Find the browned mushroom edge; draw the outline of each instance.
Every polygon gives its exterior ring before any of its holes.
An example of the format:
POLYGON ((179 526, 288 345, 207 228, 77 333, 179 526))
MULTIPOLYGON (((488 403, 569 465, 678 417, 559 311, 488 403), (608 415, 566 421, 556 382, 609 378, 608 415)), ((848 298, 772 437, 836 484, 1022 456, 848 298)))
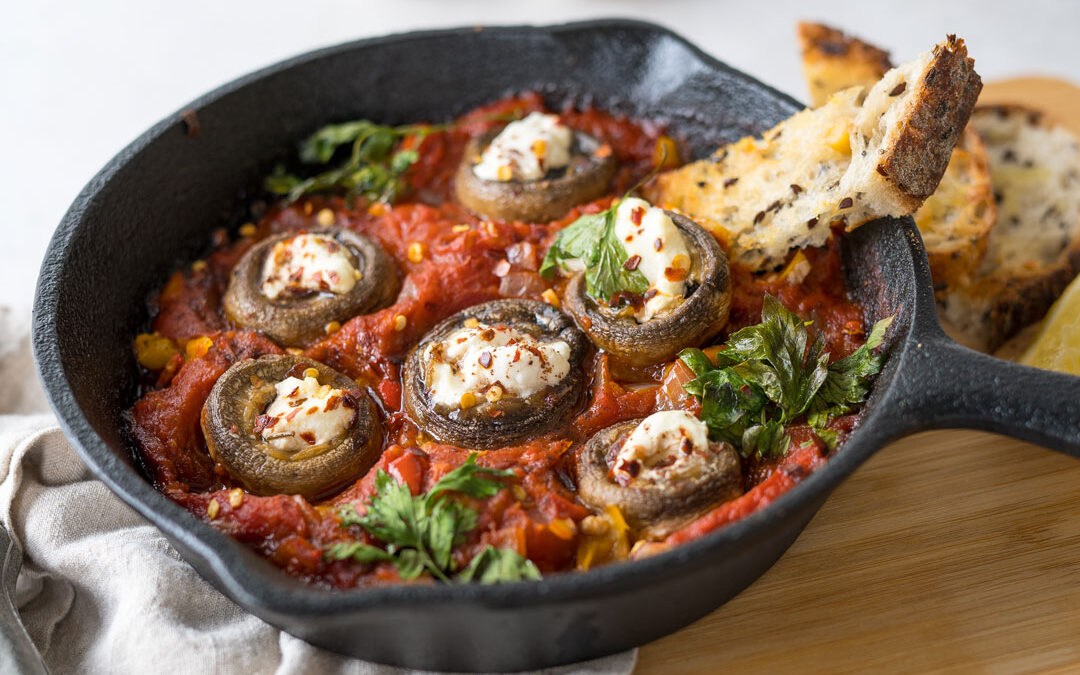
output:
POLYGON ((403 370, 404 404, 408 413, 426 433, 441 442, 466 448, 488 449, 512 445, 551 430, 571 415, 583 398, 585 389, 583 362, 587 348, 587 341, 568 316, 548 304, 530 300, 497 300, 468 308, 439 323, 409 352, 403 370), (561 381, 526 398, 505 396, 495 402, 481 398, 476 405, 465 409, 433 404, 425 383, 426 371, 423 355, 426 347, 433 342, 440 341, 457 329, 462 328, 470 318, 492 326, 505 325, 530 334, 541 340, 564 340, 570 347, 570 371, 561 381))
POLYGON ((596 154, 603 145, 598 139, 575 129, 571 163, 567 167, 550 171, 547 177, 534 181, 496 181, 482 179, 475 174, 474 169, 477 159, 499 131, 495 131, 472 139, 467 145, 455 179, 455 195, 458 202, 477 215, 497 221, 548 222, 564 216, 574 206, 599 198, 605 194, 616 169, 616 161, 610 153, 601 157, 596 154))
POLYGON ((310 500, 330 495, 358 479, 373 465, 380 455, 383 433, 375 405, 370 396, 348 377, 318 362, 298 356, 273 355, 237 362, 217 380, 202 410, 201 425, 211 456, 227 470, 230 476, 251 492, 258 495, 299 494, 310 500), (352 423, 343 435, 330 442, 303 451, 294 458, 285 458, 256 431, 257 419, 277 396, 275 385, 291 375, 300 378, 309 367, 318 371, 318 381, 345 392, 342 405, 354 408, 355 414, 352 423))
POLYGON ((660 540, 684 524, 705 513, 714 506, 739 496, 742 492, 742 476, 739 458, 733 447, 725 442, 710 443, 710 460, 701 474, 691 479, 667 481, 661 483, 635 480, 624 486, 612 479, 611 468, 620 443, 642 422, 643 418, 616 424, 598 432, 574 454, 572 463, 579 496, 584 503, 598 510, 612 504, 617 507, 636 536, 642 539, 660 540))
POLYGON ((691 266, 687 281, 687 296, 678 306, 641 324, 625 308, 615 309, 600 305, 587 294, 583 271, 576 274, 567 284, 564 295, 565 306, 595 345, 628 363, 636 365, 650 365, 672 360, 681 349, 703 345, 718 334, 727 323, 732 291, 727 257, 712 234, 682 214, 665 211, 690 244, 691 266))
POLYGON ((261 332, 282 346, 306 346, 324 336, 327 324, 334 321, 343 322, 357 315, 372 313, 393 303, 400 289, 400 276, 395 262, 375 241, 361 234, 340 228, 318 228, 305 233, 330 237, 344 246, 351 256, 353 264, 363 275, 348 293, 311 293, 302 297, 270 300, 262 292, 262 272, 266 257, 277 243, 298 236, 300 232, 286 233, 269 237, 255 245, 244 254, 234 268, 223 301, 226 317, 241 327, 261 332))

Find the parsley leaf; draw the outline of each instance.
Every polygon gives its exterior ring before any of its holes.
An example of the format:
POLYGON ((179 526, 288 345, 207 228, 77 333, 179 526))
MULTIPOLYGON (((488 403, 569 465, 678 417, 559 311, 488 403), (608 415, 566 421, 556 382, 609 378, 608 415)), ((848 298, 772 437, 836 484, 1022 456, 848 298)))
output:
POLYGON ((474 509, 448 497, 447 492, 457 492, 479 499, 496 495, 505 486, 495 477, 513 477, 513 470, 499 470, 478 466, 474 452, 463 464, 443 476, 426 494, 414 496, 406 485, 397 482, 386 472, 380 469, 375 478, 375 492, 364 514, 360 515, 350 503, 338 509, 342 526, 359 526, 385 545, 385 549, 359 542, 336 543, 327 548, 325 556, 332 560, 350 559, 361 562, 393 561, 402 579, 414 579, 426 571, 441 581, 493 583, 539 578, 540 574, 533 563, 512 550, 496 549, 490 546, 481 551, 466 568, 454 575, 452 552, 478 524, 478 514, 474 509))
POLYGON ((824 428, 831 416, 845 412, 864 399, 869 390, 870 379, 880 371, 883 357, 873 351, 881 345, 892 318, 882 320, 875 325, 866 343, 850 356, 831 365, 821 336, 808 345, 807 324, 770 295, 765 295, 760 324, 746 327, 730 335, 726 347, 715 353, 716 365, 699 349, 685 349, 678 357, 697 376, 683 386, 702 403, 701 419, 708 425, 711 439, 728 441, 745 456, 756 454, 761 457, 782 456, 790 446, 790 438, 784 431, 784 426, 804 415, 831 449, 836 445, 837 435, 824 428))
POLYGON ((446 126, 426 125, 383 126, 368 120, 357 120, 323 127, 302 142, 298 152, 301 163, 315 165, 328 165, 341 149, 351 145, 349 157, 337 166, 307 178, 288 173, 280 164, 264 181, 265 190, 284 197, 291 202, 306 194, 342 189, 373 201, 393 202, 406 188, 402 175, 420 158, 416 149, 397 149, 406 138, 413 137, 417 147, 426 135, 446 126))
POLYGON ((629 256, 615 233, 615 214, 621 199, 603 212, 581 216, 560 232, 558 237, 546 253, 539 273, 547 279, 553 278, 555 269, 572 260, 579 260, 585 267, 586 292, 593 298, 606 301, 620 292, 626 291, 643 295, 649 288, 648 280, 639 270, 626 270, 623 266, 629 256))
POLYGON ((827 374, 810 409, 808 420, 811 425, 821 429, 833 417, 849 412, 856 404, 864 401, 869 392, 869 378, 881 371, 883 356, 873 351, 883 343, 885 334, 894 317, 888 317, 875 323, 866 342, 850 355, 828 366, 827 374))
POLYGON ((510 549, 499 549, 489 545, 473 558, 469 565, 458 574, 456 581, 466 583, 474 581, 485 584, 524 580, 537 580, 541 578, 540 572, 532 561, 522 557, 517 552, 510 549))

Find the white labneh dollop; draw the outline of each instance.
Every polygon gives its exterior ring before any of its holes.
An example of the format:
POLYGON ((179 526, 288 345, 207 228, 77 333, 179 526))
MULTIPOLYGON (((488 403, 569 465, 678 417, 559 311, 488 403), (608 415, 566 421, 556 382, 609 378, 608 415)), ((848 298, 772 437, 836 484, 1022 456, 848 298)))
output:
POLYGON ((616 455, 613 465, 616 478, 625 483, 633 479, 652 480, 680 473, 680 469, 686 467, 695 453, 705 452, 709 449, 708 430, 706 424, 686 411, 674 410, 657 412, 644 419, 627 437, 616 455))
POLYGON ((481 155, 481 161, 472 167, 475 175, 484 180, 505 182, 510 180, 533 181, 542 179, 550 170, 566 167, 570 163, 573 131, 562 123, 557 115, 534 112, 523 119, 510 123, 494 138, 481 155))
POLYGON ((627 252, 629 262, 636 259, 636 269, 646 277, 650 286, 645 296, 644 306, 633 315, 640 322, 644 322, 678 305, 684 297, 691 260, 687 241, 663 209, 650 205, 647 201, 637 198, 628 198, 621 201, 616 210, 615 223, 615 233, 627 252))
POLYGON ((565 340, 539 341, 527 333, 505 326, 492 327, 478 322, 474 327, 464 327, 450 333, 444 340, 429 344, 424 350, 425 381, 432 403, 456 408, 463 407, 462 402, 474 396, 483 396, 496 387, 498 394, 525 398, 561 381, 570 371, 570 346, 565 340))
POLYGON ((332 238, 313 234, 302 234, 281 241, 274 245, 263 265, 261 291, 268 298, 273 300, 283 295, 303 295, 311 292, 348 293, 362 275, 354 266, 351 258, 345 247, 332 238))
POLYGON ((356 412, 346 403, 342 390, 319 384, 315 377, 296 378, 291 376, 274 385, 278 395, 257 422, 261 438, 279 451, 293 453, 334 440, 342 435, 353 423, 356 412))

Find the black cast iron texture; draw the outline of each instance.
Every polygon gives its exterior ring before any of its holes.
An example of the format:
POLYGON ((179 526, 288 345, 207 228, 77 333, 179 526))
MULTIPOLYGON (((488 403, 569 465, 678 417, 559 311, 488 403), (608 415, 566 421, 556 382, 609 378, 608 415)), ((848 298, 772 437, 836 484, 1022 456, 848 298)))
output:
POLYGON ((767 129, 801 107, 795 101, 711 58, 673 33, 653 24, 613 20, 546 27, 511 27, 423 32, 355 42, 301 56, 233 82, 192 103, 202 134, 191 138, 178 112, 153 127, 115 157, 82 191, 55 233, 41 270, 34 313, 34 347, 40 375, 63 428, 86 463, 120 497, 160 528, 182 555, 211 583, 252 613, 315 645, 374 661, 421 668, 463 670, 515 670, 572 662, 624 650, 672 632, 713 610, 755 580, 784 552, 837 484, 888 441, 921 429, 956 426, 998 431, 1080 456, 1080 379, 1008 364, 961 348, 945 338, 937 323, 925 253, 911 219, 886 220, 866 225, 844 239, 849 286, 872 320, 898 312, 887 342, 890 358, 874 389, 861 427, 829 463, 771 506, 709 536, 654 558, 526 583, 492 586, 395 587, 343 592, 320 591, 297 582, 242 545, 197 519, 153 489, 135 467, 123 413, 134 401, 136 368, 130 340, 147 321, 146 299, 179 263, 205 250, 211 229, 224 224, 276 159, 284 158, 301 138, 326 123, 362 117, 388 122, 441 121, 510 92, 536 89, 555 107, 569 100, 665 121, 702 157, 718 144, 767 129))

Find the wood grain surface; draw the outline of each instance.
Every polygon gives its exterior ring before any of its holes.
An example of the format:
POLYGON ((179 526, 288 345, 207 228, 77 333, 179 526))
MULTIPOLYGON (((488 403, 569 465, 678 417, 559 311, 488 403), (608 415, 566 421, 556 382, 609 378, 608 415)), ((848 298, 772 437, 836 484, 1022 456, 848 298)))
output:
MULTIPOLYGON (((638 675, 726 672, 753 673, 888 673, 895 672, 1080 673, 1080 461, 1038 447, 989 434, 966 430, 922 433, 887 446, 841 485, 782 559, 741 595, 690 627, 640 649, 638 675)), ((1023 78, 987 84, 979 102, 1017 102, 1043 108, 1080 133, 1080 88, 1048 78, 1023 78)))

